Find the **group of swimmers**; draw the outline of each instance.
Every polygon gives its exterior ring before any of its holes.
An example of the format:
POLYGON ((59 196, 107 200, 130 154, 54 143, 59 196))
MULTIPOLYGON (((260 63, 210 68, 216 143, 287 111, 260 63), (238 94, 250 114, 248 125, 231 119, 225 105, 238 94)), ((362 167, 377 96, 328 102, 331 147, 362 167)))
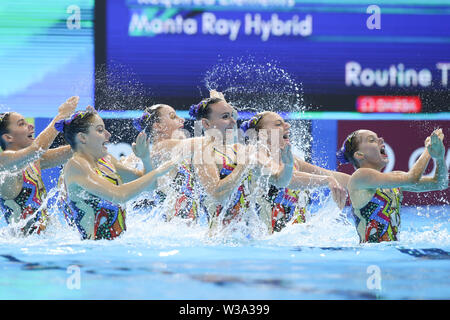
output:
POLYGON ((444 136, 441 129, 434 130, 426 140, 422 155, 408 172, 381 172, 388 162, 383 140, 370 130, 357 130, 347 137, 337 155, 339 162, 353 164, 356 170, 352 175, 325 169, 306 162, 292 153, 290 140, 290 126, 278 113, 266 111, 259 113, 239 126, 248 138, 243 144, 231 138, 237 131, 237 112, 225 99, 222 93, 212 90, 209 97, 190 107, 190 116, 202 125, 203 135, 190 138, 183 134, 184 122, 170 105, 159 104, 146 108, 142 116, 133 122, 139 133, 132 146, 133 154, 124 159, 116 159, 108 153, 107 145, 111 136, 99 114, 91 107, 76 112, 79 97, 71 97, 59 107, 58 114, 48 126, 34 139, 34 127, 16 112, 0 113, 0 145, 3 150, 0 154, 0 211, 6 222, 18 224, 22 234, 40 233, 45 230, 49 217, 45 204, 46 192, 40 169, 64 165, 60 178, 58 204, 71 226, 76 227, 83 239, 114 239, 126 231, 126 215, 125 204, 149 190, 164 208, 167 220, 179 217, 194 222, 201 217, 206 217, 211 235, 237 223, 247 223, 249 219, 259 219, 269 233, 281 231, 288 223, 306 223, 308 190, 319 187, 328 187, 337 206, 341 209, 345 206, 348 193, 356 223, 356 229, 361 242, 398 241, 402 191, 420 192, 446 189, 448 185, 448 171, 444 158, 444 136), (432 157, 437 164, 433 178, 421 176, 432 157), (67 146, 49 149, 59 132, 63 133, 67 146))

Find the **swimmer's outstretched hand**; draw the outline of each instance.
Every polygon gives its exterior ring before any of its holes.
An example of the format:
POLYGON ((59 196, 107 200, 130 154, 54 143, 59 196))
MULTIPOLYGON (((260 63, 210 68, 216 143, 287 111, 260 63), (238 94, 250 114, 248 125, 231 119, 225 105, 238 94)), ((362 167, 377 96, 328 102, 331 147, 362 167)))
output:
POLYGON ((135 142, 132 143, 132 148, 133 152, 138 158, 142 159, 146 158, 150 156, 150 151, 149 147, 150 143, 150 138, 147 138, 147 134, 143 131, 138 134, 138 135, 135 142))
POLYGON ((59 106, 58 110, 58 114, 57 118, 60 119, 64 119, 68 117, 73 113, 74 113, 79 101, 79 97, 77 96, 73 96, 65 101, 64 103, 59 106))
POLYGON ((341 211, 343 209, 346 203, 347 197, 347 193, 345 189, 338 182, 334 177, 330 176, 328 178, 328 186, 332 194, 333 199, 341 211))
POLYGON ((86 111, 91 112, 96 112, 95 108, 92 106, 88 105, 86 108, 86 111))
POLYGON ((210 98, 218 98, 223 100, 226 101, 222 92, 219 92, 215 90, 210 90, 210 98))
POLYGON ((431 136, 426 139, 426 147, 428 151, 428 152, 432 158, 443 158, 445 153, 445 148, 443 142, 444 135, 442 131, 442 129, 436 129, 431 135, 431 136))
POLYGON ((281 157, 283 164, 287 166, 293 166, 294 164, 294 157, 292 152, 292 148, 290 143, 288 143, 282 150, 281 157))
POLYGON ((245 157, 246 156, 245 160, 245 164, 249 165, 251 167, 255 167, 262 164, 266 164, 271 160, 264 156, 264 153, 260 152, 261 150, 259 149, 257 144, 250 144, 246 146, 244 146, 245 157))

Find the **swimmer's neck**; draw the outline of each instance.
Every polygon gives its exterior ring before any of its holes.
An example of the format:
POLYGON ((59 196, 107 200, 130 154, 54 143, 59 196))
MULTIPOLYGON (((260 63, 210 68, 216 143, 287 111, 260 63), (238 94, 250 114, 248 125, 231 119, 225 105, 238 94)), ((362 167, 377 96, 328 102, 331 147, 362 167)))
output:
POLYGON ((382 169, 386 166, 384 165, 379 165, 371 163, 365 163, 361 165, 360 168, 366 168, 373 169, 377 171, 382 172, 382 169))
POLYGON ((9 144, 4 151, 19 151, 23 149, 25 149, 25 147, 20 147, 14 144, 9 144))
POLYGON ((97 163, 100 158, 95 157, 90 154, 83 152, 79 151, 75 151, 73 155, 73 157, 80 157, 88 161, 88 162, 91 166, 96 167, 97 165, 97 163))
POLYGON ((217 137, 213 135, 208 135, 206 133, 204 137, 205 141, 208 141, 215 145, 220 145, 221 143, 224 147, 225 146, 230 144, 227 144, 227 140, 225 139, 217 139, 217 137))
POLYGON ((151 140, 153 144, 156 144, 166 140, 180 140, 188 138, 182 133, 176 135, 177 131, 176 129, 175 131, 169 134, 170 133, 155 133, 151 136, 151 140))
POLYGON ((156 133, 151 136, 151 142, 152 140, 153 144, 156 144, 163 141, 167 140, 172 139, 172 135, 171 135, 164 133, 156 133))

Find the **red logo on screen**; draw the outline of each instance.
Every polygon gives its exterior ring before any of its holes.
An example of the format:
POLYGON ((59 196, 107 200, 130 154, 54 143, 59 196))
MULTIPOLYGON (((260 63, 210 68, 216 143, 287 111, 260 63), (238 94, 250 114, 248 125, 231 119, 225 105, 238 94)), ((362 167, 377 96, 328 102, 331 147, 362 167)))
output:
POLYGON ((416 113, 421 112, 421 101, 419 97, 413 96, 361 96, 357 98, 357 111, 364 113, 416 113))

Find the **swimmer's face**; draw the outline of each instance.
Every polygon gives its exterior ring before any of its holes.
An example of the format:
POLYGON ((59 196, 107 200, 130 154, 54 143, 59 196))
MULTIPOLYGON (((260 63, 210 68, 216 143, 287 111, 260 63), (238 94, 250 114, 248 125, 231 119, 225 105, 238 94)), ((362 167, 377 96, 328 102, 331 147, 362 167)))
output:
POLYGON ((375 168, 380 170, 386 166, 389 161, 386 151, 384 142, 383 138, 379 138, 375 132, 368 130, 359 130, 356 138, 359 139, 359 144, 358 149, 353 156, 359 161, 361 167, 370 167, 375 168))
POLYGON ((279 114, 272 112, 266 112, 261 119, 259 125, 259 130, 266 130, 268 136, 267 137, 268 144, 271 145, 274 143, 278 143, 281 149, 283 149, 285 145, 289 143, 290 133, 290 124, 286 122, 279 114))
POLYGON ((91 154, 94 158, 99 159, 108 155, 107 145, 111 136, 111 135, 106 129, 103 121, 101 117, 96 114, 91 120, 91 124, 87 134, 79 133, 79 140, 77 145, 78 147, 82 146, 84 152, 91 154))
POLYGON ((3 135, 4 139, 8 144, 10 146, 16 149, 20 149, 25 148, 29 146, 33 143, 34 139, 34 126, 26 121, 26 119, 22 115, 18 113, 12 112, 9 117, 8 122, 8 133, 3 135))
POLYGON ((172 107, 167 105, 163 105, 162 107, 158 109, 159 117, 159 121, 154 124, 153 127, 156 132, 168 138, 179 138, 182 134, 181 130, 184 128, 184 119, 178 116, 175 111, 172 107))
POLYGON ((219 130, 223 137, 226 138, 226 132, 230 130, 236 130, 236 120, 237 114, 234 108, 230 105, 224 101, 220 101, 210 106, 210 111, 208 119, 202 119, 202 124, 206 130, 213 129, 219 130))

